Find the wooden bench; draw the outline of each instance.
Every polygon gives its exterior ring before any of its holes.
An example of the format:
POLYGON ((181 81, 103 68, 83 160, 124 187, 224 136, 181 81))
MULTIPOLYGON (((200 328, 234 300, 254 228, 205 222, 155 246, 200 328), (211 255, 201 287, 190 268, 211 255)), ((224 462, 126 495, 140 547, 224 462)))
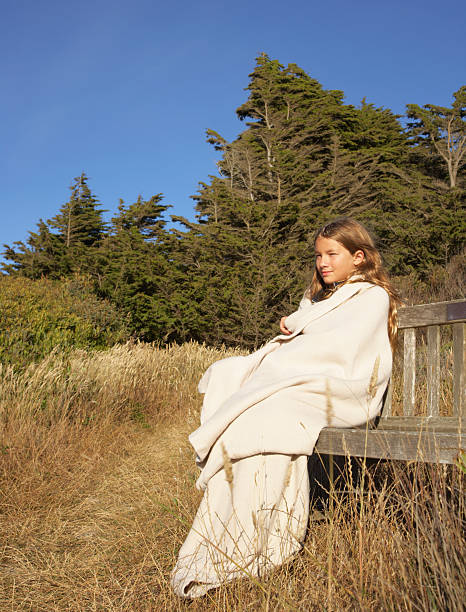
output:
POLYGON ((327 428, 322 431, 315 448, 318 453, 322 454, 403 460, 417 460, 429 462, 456 463, 459 453, 466 450, 466 435, 464 429, 466 423, 465 370, 466 356, 465 326, 466 316, 466 300, 455 301, 417 305, 400 309, 399 313, 400 347, 403 342, 402 389, 402 401, 395 411, 393 404, 393 375, 386 393, 382 413, 375 422, 359 428, 327 428), (440 400, 441 388, 448 382, 441 375, 441 357, 446 357, 453 362, 448 365, 448 377, 452 376, 452 400, 449 404, 447 415, 445 408, 441 411, 440 400), (417 380, 420 376, 422 367, 419 363, 425 356, 425 371, 421 373, 427 379, 423 389, 428 394, 423 403, 418 398, 417 380), (441 349, 441 326, 452 326, 451 339, 447 338, 447 346, 441 349), (416 342, 416 332, 420 329, 417 333, 421 338, 416 342), (416 351, 420 342, 422 350, 416 351))

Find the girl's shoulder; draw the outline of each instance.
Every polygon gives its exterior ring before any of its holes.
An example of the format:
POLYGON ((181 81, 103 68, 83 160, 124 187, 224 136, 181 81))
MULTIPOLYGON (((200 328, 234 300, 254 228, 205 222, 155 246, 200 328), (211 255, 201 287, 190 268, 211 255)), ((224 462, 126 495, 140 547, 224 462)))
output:
POLYGON ((388 292, 384 288, 377 284, 365 281, 360 283, 362 287, 360 294, 361 298, 372 304, 377 304, 388 307, 390 301, 390 297, 388 292))
POLYGON ((386 296, 388 299, 389 295, 389 294, 385 288, 380 285, 376 283, 365 281, 364 284, 367 285, 368 290, 370 288, 373 294, 373 295, 377 294, 381 296, 386 296))
POLYGON ((353 281, 336 284, 327 290, 323 289, 312 297, 312 299, 305 298, 300 302, 299 310, 306 306, 313 305, 323 302, 329 301, 330 303, 337 302, 343 302, 347 299, 357 298, 365 301, 365 299, 383 301, 388 303, 389 299, 389 295, 387 291, 379 285, 361 278, 355 277, 353 281))

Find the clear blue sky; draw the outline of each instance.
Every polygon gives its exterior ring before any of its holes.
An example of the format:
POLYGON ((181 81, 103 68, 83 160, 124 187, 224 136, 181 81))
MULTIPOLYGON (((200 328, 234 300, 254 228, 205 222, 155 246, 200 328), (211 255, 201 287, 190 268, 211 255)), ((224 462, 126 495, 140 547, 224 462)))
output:
POLYGON ((91 189, 110 213, 115 211, 120 197, 130 204, 141 194, 146 199, 161 191, 174 213, 193 218, 193 203, 189 196, 196 192, 198 183, 215 174, 217 155, 205 141, 205 128, 212 128, 231 140, 244 128, 234 111, 245 100, 248 77, 261 51, 285 65, 293 61, 328 88, 344 90, 347 103, 358 104, 362 98, 402 114, 407 103, 451 105, 451 94, 466 82, 465 56, 466 3, 460 0, 416 0, 379 2, 372 0, 225 1, 215 0, 2 0, 0 21, 1 111, 0 154, 1 205, 0 245, 25 239, 40 218, 49 219, 68 198, 70 181, 83 171, 89 176, 91 189))

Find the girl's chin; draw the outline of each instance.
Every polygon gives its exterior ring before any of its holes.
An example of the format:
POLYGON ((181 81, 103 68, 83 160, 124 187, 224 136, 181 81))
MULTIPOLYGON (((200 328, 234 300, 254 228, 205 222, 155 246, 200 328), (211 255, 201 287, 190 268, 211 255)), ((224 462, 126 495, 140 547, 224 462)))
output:
POLYGON ((326 285, 332 285, 336 283, 343 282, 341 281, 346 279, 343 279, 337 278, 333 275, 328 275, 330 276, 322 276, 322 278, 323 280, 326 285))
POLYGON ((336 283, 340 283, 345 281, 349 279, 352 275, 342 278, 338 278, 333 275, 329 275, 331 276, 322 276, 323 282, 327 285, 333 285, 336 283))

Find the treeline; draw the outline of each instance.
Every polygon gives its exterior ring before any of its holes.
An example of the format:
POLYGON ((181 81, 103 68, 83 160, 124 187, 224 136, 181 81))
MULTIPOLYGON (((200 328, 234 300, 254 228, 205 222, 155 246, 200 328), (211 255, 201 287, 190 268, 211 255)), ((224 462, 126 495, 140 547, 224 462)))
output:
POLYGON ((408 104, 406 127, 389 109, 377 108, 363 100, 359 107, 343 103, 343 91, 328 90, 293 63, 286 67, 262 54, 250 78, 248 100, 235 111, 246 127, 232 143, 213 130, 207 132, 208 141, 221 153, 218 175, 201 184, 195 199, 196 222, 172 214, 176 227, 167 228, 167 209, 160 194, 128 205, 122 201, 110 223, 103 222, 102 207, 92 192, 85 173, 75 179, 69 200, 51 220, 41 220, 26 242, 5 246, 3 271, 11 276, 62 280, 77 277, 88 279, 96 296, 106 300, 121 313, 133 335, 148 341, 184 341, 188 339, 254 347, 276 331, 277 319, 294 308, 311 276, 313 262, 312 234, 319 225, 336 216, 353 216, 367 225, 377 237, 388 268, 395 276, 409 278, 409 283, 426 281, 439 268, 454 265, 461 274, 460 259, 465 239, 464 178, 466 86, 454 93, 452 107, 408 104))

